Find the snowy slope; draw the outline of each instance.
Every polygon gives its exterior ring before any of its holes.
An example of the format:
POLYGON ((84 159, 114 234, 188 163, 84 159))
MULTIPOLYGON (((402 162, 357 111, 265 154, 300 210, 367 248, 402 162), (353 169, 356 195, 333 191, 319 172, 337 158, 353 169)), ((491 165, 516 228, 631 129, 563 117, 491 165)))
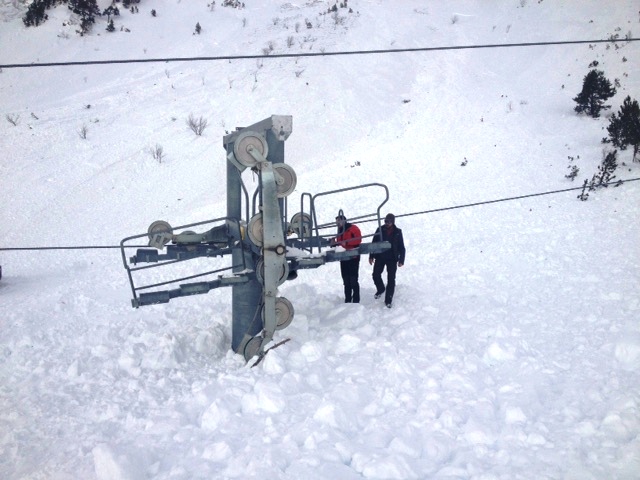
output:
MULTIPOLYGON (((253 369, 230 350, 231 295, 227 288, 161 305, 132 310, 126 275, 117 250, 0 251, 0 475, 9 479, 277 478, 458 479, 637 479, 640 468, 640 268, 639 181, 595 192, 583 203, 573 192, 421 215, 410 213, 577 186, 593 175, 602 159, 607 120, 575 116, 573 101, 592 62, 622 85, 611 103, 615 112, 625 96, 640 97, 638 42, 361 55, 5 69, 1 70, 0 247, 114 245, 160 218, 177 225, 225 215, 225 133, 275 114, 293 115, 293 133, 286 143, 286 160, 296 171, 299 185, 290 200, 296 206, 300 195, 373 182, 386 183, 392 195, 385 211, 395 212, 408 244, 407 264, 399 270, 397 292, 391 312, 374 300, 369 263, 361 262, 362 304, 344 305, 338 265, 305 271, 279 289, 295 306, 295 321, 275 339, 291 338, 253 369), (209 119, 203 137, 196 137, 184 123, 190 114, 209 119), (573 163, 581 169, 574 184, 564 177, 573 163), (158 144, 167 155, 160 164, 149 153, 158 144)), ((5 0, 0 7, 0 64, 317 52, 598 39, 637 33, 639 19, 635 1, 609 2, 605 15, 599 1, 348 1, 354 13, 324 14, 330 2, 246 0, 246 9, 210 8, 205 0, 143 0, 138 15, 123 11, 112 34, 101 20, 89 36, 79 37, 65 7, 56 8, 42 27, 26 29, 20 19, 24 7, 5 0)), ((322 208, 327 221, 341 208, 352 217, 380 202, 375 193, 363 192, 322 208)), ((618 179, 640 177, 628 151, 619 153, 618 179)))

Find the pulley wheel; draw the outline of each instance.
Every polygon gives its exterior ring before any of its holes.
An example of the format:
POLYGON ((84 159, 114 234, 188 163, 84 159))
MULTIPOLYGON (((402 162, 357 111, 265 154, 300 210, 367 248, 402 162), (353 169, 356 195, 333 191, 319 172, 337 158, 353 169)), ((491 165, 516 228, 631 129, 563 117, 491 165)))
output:
POLYGON ((282 198, 291 194, 295 189, 297 182, 297 177, 292 167, 284 163, 273 164, 273 170, 280 177, 276 179, 277 193, 277 197, 282 198))
POLYGON ((253 357, 259 353, 260 347, 262 343, 263 338, 261 336, 257 336, 250 339, 246 344, 244 348, 243 355, 246 361, 248 361, 253 357))
MULTIPOLYGON (((280 274, 277 281, 277 286, 279 286, 287 280, 289 272, 289 268, 288 263, 284 261, 281 268, 280 274)), ((261 257, 256 264, 256 275, 259 282, 264 286, 264 261, 261 257)))
POLYGON ((262 214, 258 213, 251 218, 248 225, 248 234, 250 239, 253 244, 259 247, 263 245, 264 234, 263 227, 263 221, 262 214))
POLYGON ((172 228, 168 222, 160 220, 154 222, 149 226, 148 231, 149 240, 153 239, 154 235, 161 233, 167 233, 172 234, 173 232, 172 228))
MULTIPOLYGON (((276 324, 276 330, 280 330, 285 328, 289 326, 293 320, 294 314, 294 310, 293 306, 289 300, 284 297, 278 297, 275 302, 276 324)), ((265 306, 263 306, 262 311, 262 318, 264 324, 265 314, 265 306)))
POLYGON ((249 152, 250 147, 255 148, 262 156, 266 158, 268 154, 268 146, 265 138, 258 133, 249 131, 239 135, 235 141, 234 146, 234 156, 239 163, 246 167, 253 168, 257 163, 257 161, 249 152))
POLYGON ((201 243, 202 235, 197 234, 196 231, 186 230, 178 234, 173 237, 173 242, 178 244, 185 245, 191 245, 201 243))
POLYGON ((309 214, 297 212, 291 219, 290 226, 294 233, 300 237, 309 237, 311 232, 311 223, 312 225, 311 217, 309 214))

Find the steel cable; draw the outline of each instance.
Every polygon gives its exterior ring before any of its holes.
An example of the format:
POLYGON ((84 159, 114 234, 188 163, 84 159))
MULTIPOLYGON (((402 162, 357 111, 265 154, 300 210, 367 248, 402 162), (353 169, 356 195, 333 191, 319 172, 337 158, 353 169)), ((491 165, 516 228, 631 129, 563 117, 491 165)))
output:
MULTIPOLYGON (((492 204, 548 195, 563 193, 580 190, 589 189, 588 184, 583 186, 521 195, 465 204, 407 213, 394 215, 398 218, 421 215, 452 210, 492 204)), ((120 249, 122 246, 61 246, 59 247, 0 247, 0 251, 23 251, 46 250, 71 250, 94 249, 120 249)), ((596 187, 618 186, 623 184, 640 180, 640 177, 615 181, 601 184, 596 187)), ((148 248, 148 245, 130 245, 123 248, 148 248)), ((361 223, 377 222, 377 218, 358 222, 361 223)))
POLYGON ((234 55, 188 57, 178 57, 135 59, 94 60, 61 62, 43 62, 0 64, 0 69, 69 66, 107 65, 120 64, 159 63, 206 61, 261 59, 267 59, 340 56, 355 55, 369 55, 399 53, 407 53, 480 49, 526 47, 588 44, 633 42, 640 40, 636 38, 626 38, 624 39, 606 39, 531 42, 496 44, 464 45, 450 46, 384 49, 324 52, 290 53, 288 54, 234 55))

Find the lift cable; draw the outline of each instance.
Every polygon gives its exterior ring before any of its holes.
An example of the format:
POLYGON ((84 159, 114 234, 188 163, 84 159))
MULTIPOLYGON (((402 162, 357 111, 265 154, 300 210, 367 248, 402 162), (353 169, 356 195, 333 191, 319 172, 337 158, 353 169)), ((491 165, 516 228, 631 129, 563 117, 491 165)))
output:
POLYGON ((130 64, 139 63, 159 63, 232 60, 290 58, 358 55, 367 55, 397 53, 405 53, 441 51, 522 47, 565 45, 611 43, 634 42, 640 40, 640 38, 633 38, 615 39, 578 40, 534 42, 470 45, 407 48, 322 52, 292 53, 277 54, 245 55, 204 56, 194 57, 178 57, 135 59, 96 60, 60 62, 41 62, 6 64, 0 64, 0 69, 20 68, 92 65, 130 64))
MULTIPOLYGON (((522 199, 568 192, 573 191, 588 189, 589 185, 582 186, 523 195, 492 200, 459 205, 402 214, 396 214, 395 217, 399 218, 433 213, 478 206, 518 200, 522 199)), ((64 246, 60 247, 0 247, 0 251, 23 251, 46 250, 70 250, 93 249, 118 249, 123 248, 120 246, 64 246)), ((597 185, 597 187, 619 186, 620 185, 640 180, 640 177, 614 181, 597 185)), ((148 245, 131 245, 129 246, 124 246, 124 248, 148 248, 148 245)), ((359 221, 359 224, 377 221, 377 219, 359 221)))
POLYGON ((12 247, 4 248, 0 247, 0 251, 19 251, 42 250, 72 250, 95 249, 111 249, 132 248, 148 248, 150 245, 137 245, 117 246, 101 245, 95 246, 87 245, 85 246, 69 246, 47 247, 12 247))
MULTIPOLYGON (((543 196, 580 190, 589 190, 589 185, 584 185, 582 186, 550 191, 523 195, 492 200, 453 206, 408 213, 395 215, 396 218, 406 217, 433 213, 465 208, 511 201, 534 197, 543 196)), ((622 185, 622 184, 640 180, 640 177, 615 181, 596 185, 596 187, 607 187, 612 185, 615 187, 622 185)), ((374 220, 367 220, 359 223, 365 223, 378 220, 372 219, 374 220)))

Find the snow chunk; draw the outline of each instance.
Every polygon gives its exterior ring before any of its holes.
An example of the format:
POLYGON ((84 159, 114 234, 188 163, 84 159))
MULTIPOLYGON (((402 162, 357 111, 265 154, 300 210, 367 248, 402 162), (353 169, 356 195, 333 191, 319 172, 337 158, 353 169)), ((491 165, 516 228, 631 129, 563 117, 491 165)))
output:
POLYGON ((371 479, 400 479, 417 478, 416 474, 410 467, 401 455, 378 457, 368 454, 355 453, 353 457, 352 465, 356 471, 361 472, 364 478, 371 479))
POLYGON ((286 368, 285 363, 282 357, 280 357, 276 351, 271 351, 265 358, 263 364, 263 372, 273 375, 280 375, 286 373, 286 368))
POLYGON ((126 454, 115 451, 116 449, 106 444, 100 444, 92 449, 94 463, 94 467, 98 480, 136 480, 141 478, 145 478, 145 468, 138 462, 132 461, 126 454))
POLYGON ((616 359, 624 370, 629 371, 635 371, 640 370, 640 339, 638 335, 634 336, 632 335, 618 342, 615 347, 614 354, 616 359))
POLYGON ((259 381, 256 385, 254 390, 257 396, 258 403, 258 407, 263 410, 272 413, 278 413, 282 411, 286 405, 286 402, 282 391, 279 386, 271 382, 259 381))
POLYGON ((421 452, 419 446, 420 445, 411 445, 401 438, 395 437, 389 445, 389 449, 400 454, 413 458, 419 458, 421 452))
POLYGON ((597 433, 597 430, 592 422, 588 421, 584 421, 575 426, 575 430, 576 434, 584 437, 594 435, 597 433))
POLYGON ((451 457, 453 451, 456 445, 455 440, 445 433, 443 432, 435 432, 426 436, 422 441, 422 456, 429 459, 434 465, 438 465, 447 462, 451 457))
POLYGON ((492 435, 486 432, 477 429, 467 432, 462 436, 470 443, 474 445, 489 445, 494 444, 495 440, 492 435))
POLYGON ((353 335, 349 334, 345 334, 338 340, 335 351, 335 354, 339 354, 338 355, 351 352, 358 348, 361 342, 359 338, 353 335))
POLYGON ((205 411, 202 416, 201 421, 201 428, 205 430, 211 431, 215 431, 218 427, 220 423, 228 414, 225 410, 220 408, 216 403, 212 403, 205 411))
POLYGON ((75 359, 69 366, 67 369, 67 375, 71 378, 79 377, 80 373, 79 363, 77 359, 75 359))
POLYGON ((496 342, 495 342, 490 345, 485 353, 484 357, 485 361, 491 363, 491 360, 498 361, 504 361, 513 360, 515 357, 513 352, 505 349, 500 345, 496 342))
POLYGON ((187 356, 184 344, 182 340, 170 333, 164 334, 153 339, 153 343, 148 345, 149 350, 146 353, 141 365, 142 368, 148 368, 154 370, 160 370, 166 368, 178 368, 187 356))
POLYGON ((204 330, 199 333, 195 341, 195 350, 199 353, 212 355, 213 354, 220 354, 228 349, 227 344, 228 340, 224 334, 223 328, 218 326, 217 328, 213 328, 209 331, 204 330))
POLYGON ((541 435, 536 433, 532 433, 527 436, 527 443, 531 445, 534 445, 539 446, 544 445, 547 443, 546 438, 541 435))
POLYGON ((139 366, 140 362, 135 358, 126 354, 122 354, 118 360, 119 367, 134 377, 139 377, 142 371, 139 366))
POLYGON ((505 420, 507 424, 526 423, 527 419, 526 415, 523 412, 519 407, 508 407, 505 412, 505 420))
POLYGON ((332 404, 324 404, 318 408, 312 418, 317 421, 328 425, 332 427, 337 427, 337 424, 335 416, 335 406, 332 404))
POLYGON ((313 341, 310 341, 301 346, 300 351, 305 358, 306 358, 307 362, 313 362, 317 361, 323 357, 323 353, 321 345, 317 342, 313 341))
POLYGON ((222 462, 230 458, 233 453, 229 445, 223 441, 219 441, 221 442, 216 442, 211 445, 206 446, 202 454, 202 458, 216 462, 222 462))

